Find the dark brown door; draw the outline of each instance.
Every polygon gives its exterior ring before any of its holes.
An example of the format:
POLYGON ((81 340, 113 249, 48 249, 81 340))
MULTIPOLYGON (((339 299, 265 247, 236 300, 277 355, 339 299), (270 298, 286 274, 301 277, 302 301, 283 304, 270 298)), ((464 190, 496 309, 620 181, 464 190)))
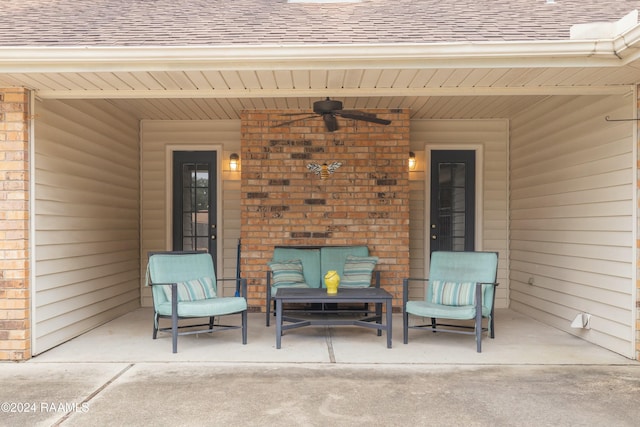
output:
POLYGON ((430 251, 442 250, 451 251, 475 251, 475 150, 433 150, 431 154, 431 167, 430 234, 430 251))

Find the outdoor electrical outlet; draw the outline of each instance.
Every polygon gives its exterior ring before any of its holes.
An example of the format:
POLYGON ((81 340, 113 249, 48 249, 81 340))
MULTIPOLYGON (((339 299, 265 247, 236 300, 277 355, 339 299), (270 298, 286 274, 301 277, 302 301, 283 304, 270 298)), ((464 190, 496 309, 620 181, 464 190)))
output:
POLYGON ((526 282, 530 285, 534 285, 534 277, 529 277, 528 282, 526 282))

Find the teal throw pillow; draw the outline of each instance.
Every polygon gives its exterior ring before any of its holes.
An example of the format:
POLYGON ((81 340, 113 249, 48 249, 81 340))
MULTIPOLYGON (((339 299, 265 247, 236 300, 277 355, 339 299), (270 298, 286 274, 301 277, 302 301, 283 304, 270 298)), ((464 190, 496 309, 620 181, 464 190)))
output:
POLYGON ((292 259, 294 260, 276 261, 272 261, 267 264, 273 272, 272 283, 272 287, 282 287, 286 286, 293 287, 306 286, 303 274, 303 267, 300 259, 292 259))
MULTIPOLYGON (((181 282, 177 282, 178 302, 189 301, 195 301, 204 299, 215 298, 216 296, 216 292, 214 288, 212 279, 208 277, 202 277, 204 278, 195 279, 181 282)), ((162 286, 164 292, 168 300, 171 301, 171 286, 162 286)))
POLYGON ((453 306, 458 306, 475 305, 475 282, 452 282, 436 280, 431 281, 432 291, 432 303, 453 306))
POLYGON ((347 255, 343 271, 343 276, 340 282, 340 286, 351 287, 369 287, 371 283, 372 274, 378 260, 378 257, 372 256, 359 256, 347 255))

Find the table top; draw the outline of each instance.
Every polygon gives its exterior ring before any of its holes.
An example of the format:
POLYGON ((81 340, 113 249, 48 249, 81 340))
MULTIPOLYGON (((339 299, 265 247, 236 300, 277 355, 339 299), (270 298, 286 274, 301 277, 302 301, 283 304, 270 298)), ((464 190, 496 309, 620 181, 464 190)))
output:
POLYGON ((340 300, 346 300, 363 301, 382 300, 391 299, 392 295, 384 289, 372 287, 366 288, 339 288, 337 294, 328 294, 325 288, 289 288, 283 287, 278 289, 274 298, 282 300, 296 300, 307 301, 328 302, 340 300))

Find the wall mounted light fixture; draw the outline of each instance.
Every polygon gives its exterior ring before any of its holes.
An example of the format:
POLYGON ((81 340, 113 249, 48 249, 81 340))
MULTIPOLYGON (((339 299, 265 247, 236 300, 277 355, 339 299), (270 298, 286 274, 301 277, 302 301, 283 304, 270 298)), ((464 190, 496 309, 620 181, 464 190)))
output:
POLYGON ((408 162, 409 170, 415 170, 416 166, 416 157, 414 152, 410 152, 409 154, 409 158, 408 162))
POLYGON ((239 156, 237 153, 233 153, 230 155, 229 164, 229 169, 232 171, 237 171, 239 167, 239 156))

